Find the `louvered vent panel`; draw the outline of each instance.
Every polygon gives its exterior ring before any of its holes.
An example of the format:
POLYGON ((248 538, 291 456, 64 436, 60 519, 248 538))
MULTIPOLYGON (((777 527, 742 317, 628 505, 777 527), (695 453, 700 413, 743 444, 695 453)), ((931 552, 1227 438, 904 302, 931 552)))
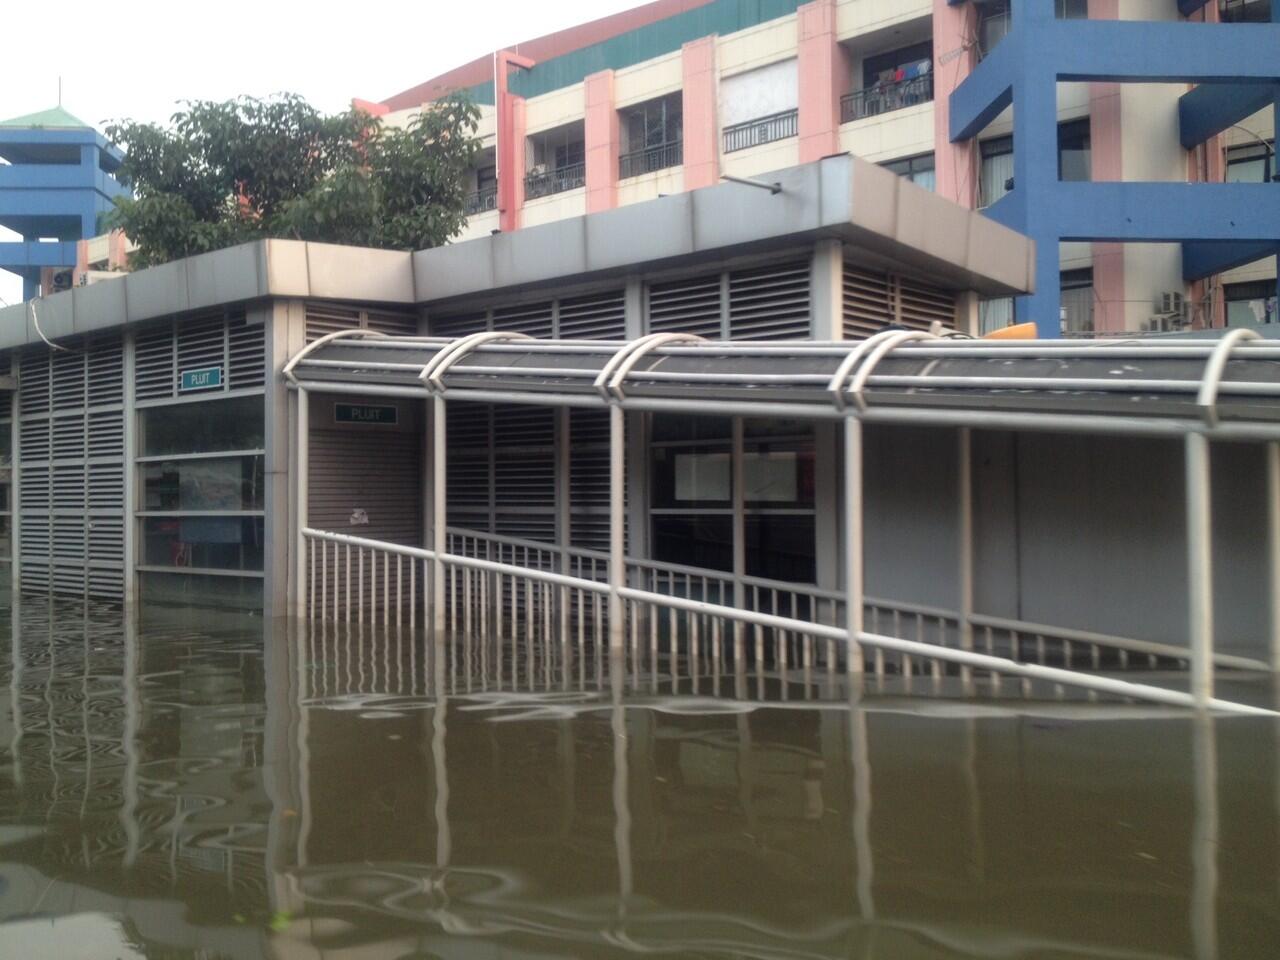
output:
POLYGON ((135 383, 136 399, 141 400, 173 396, 176 386, 176 373, 174 353, 175 341, 172 323, 166 324, 139 334, 135 341, 135 383))
POLYGON ((548 301, 502 308, 494 311, 492 324, 494 330, 516 332, 537 338, 553 338, 553 304, 548 301))
POLYGON ((19 433, 20 462, 23 470, 27 470, 31 461, 45 461, 49 459, 51 446, 51 422, 47 419, 25 420, 21 422, 19 433))
POLYGON ((55 564, 80 564, 80 580, 75 583, 77 588, 82 584, 83 572, 83 564, 86 557, 86 538, 85 521, 83 517, 63 517, 55 514, 52 523, 52 549, 55 564))
POLYGON ((20 407, 22 415, 34 415, 48 412, 50 408, 50 388, 51 384, 50 361, 47 350, 40 349, 28 351, 22 355, 20 366, 20 407))
POLYGON ((235 390, 262 386, 264 382, 265 366, 265 325, 260 322, 249 322, 245 317, 241 316, 227 320, 227 380, 229 389, 235 390))
POLYGON ((124 467, 120 464, 105 464, 93 464, 88 467, 88 482, 87 507, 91 510, 121 511, 124 501, 124 467))
POLYGON ((843 269, 843 331, 846 339, 864 339, 882 330, 895 319, 888 278, 880 274, 854 269, 846 262, 843 269))
POLYGON ((61 410, 84 407, 86 397, 86 355, 77 349, 75 352, 65 351, 57 351, 52 354, 52 409, 61 410))
POLYGON ((620 290, 615 292, 596 296, 562 300, 559 309, 559 338, 564 339, 608 340, 625 338, 625 303, 624 292, 620 290))
POLYGON ((500 452, 503 448, 544 446, 550 448, 554 441, 555 410, 548 408, 520 404, 495 406, 493 410, 494 422, 494 446, 500 452))
POLYGON ((82 464, 69 465, 63 464, 54 469, 52 483, 52 508, 55 513, 68 512, 83 513, 85 501, 85 479, 86 467, 82 464))
POLYGON ((69 416, 55 416, 52 421, 52 459, 66 459, 70 458, 81 459, 85 456, 85 422, 82 412, 69 416))
POLYGON ((87 591, 90 596, 99 598, 114 599, 119 598, 123 592, 123 573, 117 569, 91 567, 87 572, 87 591))
POLYGON ((488 450, 490 443, 490 408, 485 404, 462 402, 455 402, 446 405, 446 429, 447 443, 450 453, 459 449, 466 450, 473 449, 488 450))
POLYGON ((123 519, 108 517, 95 517, 89 523, 87 539, 88 559, 91 563, 118 564, 123 563, 123 519))
POLYGON ((124 367, 123 340, 118 336, 90 340, 86 347, 87 402, 91 406, 115 405, 123 402, 124 367))
POLYGON ((306 303, 305 308, 305 317, 306 339, 309 343, 331 333, 360 327, 360 311, 335 305, 319 303, 306 303))
POLYGON ((51 571, 51 588, 54 592, 67 594, 82 595, 86 592, 86 572, 83 565, 75 565, 67 566, 55 563, 51 571))
MULTIPOLYGON (((24 465, 20 475, 19 508, 21 512, 35 511, 45 513, 50 510, 49 467, 24 465)), ((23 516, 23 540, 26 536, 25 525, 27 517, 23 516)))
POLYGON ((649 285, 648 293, 648 333, 675 332, 690 333, 714 339, 721 338, 721 279, 719 273, 707 276, 649 285))
POLYGON ((89 414, 89 423, 87 439, 87 456, 92 459, 105 458, 121 461, 124 453, 124 424, 121 412, 113 411, 94 411, 89 414))
POLYGON ((470 455, 451 456, 447 464, 447 501, 450 511, 457 509, 464 512, 489 511, 489 460, 487 455, 470 455))
MULTIPOLYGON (((12 418, 12 404, 13 394, 6 390, 0 390, 0 420, 7 420, 12 418)), ((2 353, 0 357, 0 374, 7 375, 11 374, 14 357, 12 353, 2 353)))
POLYGON ((206 319, 195 318, 179 323, 177 327, 176 342, 177 370, 174 375, 175 383, 178 371, 192 368, 216 366, 224 363, 226 348, 226 323, 220 316, 206 319))
POLYGON ((914 281, 904 279, 900 281, 899 294, 901 301, 901 323, 910 328, 928 331, 934 321, 940 322, 947 329, 954 329, 955 315, 955 301, 953 293, 936 288, 914 281))
POLYGON ((428 324, 430 335, 434 336, 455 338, 487 330, 487 315, 482 312, 441 317, 430 317, 428 324))
POLYGON ((508 514, 500 511, 495 518, 495 531, 498 535, 510 537, 555 543, 555 520, 553 515, 508 514))
POLYGON ((607 551, 609 544, 609 414, 605 411, 574 409, 570 411, 570 539, 573 546, 607 551))
POLYGON ((367 329, 393 336, 416 336, 418 332, 418 320, 417 315, 389 312, 368 311, 366 319, 366 324, 367 329))
POLYGON ((810 314, 810 269, 807 262, 799 261, 787 264, 736 271, 729 276, 729 325, 731 338, 742 340, 796 340, 809 338, 811 329, 810 314))

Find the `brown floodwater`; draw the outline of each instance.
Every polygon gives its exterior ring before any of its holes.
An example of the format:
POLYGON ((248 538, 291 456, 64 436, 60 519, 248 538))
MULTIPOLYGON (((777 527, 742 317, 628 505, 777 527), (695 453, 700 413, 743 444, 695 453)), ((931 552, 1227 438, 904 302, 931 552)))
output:
POLYGON ((249 616, 144 610, 134 623, 109 606, 26 601, 0 619, 0 958, 506 958, 662 956, 712 958, 1274 958, 1280 955, 1280 726, 1268 718, 1195 718, 1181 711, 1009 690, 974 703, 944 684, 912 689, 793 670, 789 682, 707 661, 611 662, 573 640, 432 642, 411 634, 267 627, 249 616))

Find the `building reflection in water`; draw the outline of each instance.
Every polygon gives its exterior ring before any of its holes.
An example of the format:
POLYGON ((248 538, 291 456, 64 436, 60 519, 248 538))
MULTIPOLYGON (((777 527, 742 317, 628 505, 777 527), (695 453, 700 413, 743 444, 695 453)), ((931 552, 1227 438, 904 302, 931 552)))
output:
POLYGON ((710 676, 710 661, 653 664, 529 638, 434 642, 406 633, 294 625, 266 631, 259 621, 145 611, 140 625, 111 608, 28 601, 11 613, 0 812, 0 954, 58 955, 60 939, 118 944, 120 956, 166 950, 232 957, 451 956, 465 943, 511 955, 665 953, 772 957, 1060 955, 1214 957, 1227 936, 1254 938, 1239 955, 1265 956, 1277 937, 1275 733, 1257 735, 1267 721, 1198 719, 1146 706, 920 703, 801 672, 786 693, 775 676, 710 676))

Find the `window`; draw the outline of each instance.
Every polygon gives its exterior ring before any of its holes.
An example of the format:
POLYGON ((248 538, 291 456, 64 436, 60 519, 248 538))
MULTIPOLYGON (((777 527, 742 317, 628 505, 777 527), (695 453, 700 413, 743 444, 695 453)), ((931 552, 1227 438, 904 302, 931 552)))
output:
POLYGON ((585 154, 584 123, 580 121, 527 137, 526 145, 527 174, 525 180, 526 198, 533 199, 583 187, 585 183, 585 154))
POLYGON ((1229 327, 1254 325, 1280 322, 1280 317, 1277 312, 1277 288, 1275 279, 1255 282, 1227 284, 1223 287, 1226 304, 1226 322, 1229 327))
POLYGON ((979 304, 979 334, 985 334, 1008 327, 1014 323, 1014 303, 1013 298, 1005 298, 982 299, 979 304))
POLYGON ((261 585, 226 581, 230 578, 262 578, 265 528, 264 409, 261 395, 227 399, 152 405, 140 410, 138 473, 139 479, 140 569, 144 596, 199 605, 220 603, 227 597, 241 597, 249 607, 261 604, 261 585))
POLYGON ((723 152, 727 153, 759 146, 796 136, 798 131, 799 76, 797 59, 790 58, 723 78, 719 90, 720 119, 723 127, 722 134, 723 152))
MULTIPOLYGON (((652 500, 651 507, 654 558, 658 560, 729 571, 733 566, 733 451, 731 421, 724 418, 655 416, 653 422, 652 500)), ((814 452, 811 426, 797 421, 745 421, 742 462, 746 575, 795 582, 814 582, 815 574, 814 452)))
POLYGON ((1219 10, 1221 22, 1244 22, 1263 23, 1271 21, 1269 0, 1219 0, 1219 10))
POLYGON ((1088 19, 1088 0, 1055 0, 1055 15, 1057 19, 1088 19))
POLYGON ((990 206, 1008 193, 1014 187, 1014 160, 1012 135, 983 141, 980 143, 981 165, 979 186, 981 207, 990 206))
POLYGON ((626 178, 680 165, 683 161, 682 143, 683 127, 683 94, 678 92, 621 111, 622 153, 620 160, 620 178, 626 178))
POLYGON ((1063 333, 1092 333, 1094 329, 1094 293, 1092 268, 1063 272, 1060 276, 1061 302, 1061 323, 1063 333))
POLYGON ((930 70, 933 54, 931 41, 927 41, 887 52, 866 57, 863 61, 863 88, 868 88, 881 84, 890 84, 912 78, 930 70))
POLYGON ((881 165, 887 169, 930 191, 935 190, 935 158, 933 154, 925 154, 914 157, 886 162, 881 165))
POLYGON ((845 123, 931 101, 933 97, 932 43, 926 42, 864 59, 862 88, 841 98, 841 122, 845 123))
POLYGON ((1263 183, 1271 180, 1276 169, 1275 156, 1275 140, 1265 143, 1253 143, 1229 147, 1226 152, 1226 165, 1225 178, 1226 182, 1263 183))
POLYGON ((1011 12, 1009 0, 987 0, 978 4, 979 15, 978 30, 978 47, 980 56, 986 57, 1007 34, 1011 28, 1011 12))
POLYGON ((1058 174, 1060 180, 1072 182, 1087 182, 1091 180, 1091 145, 1089 120, 1087 118, 1058 125, 1058 174))

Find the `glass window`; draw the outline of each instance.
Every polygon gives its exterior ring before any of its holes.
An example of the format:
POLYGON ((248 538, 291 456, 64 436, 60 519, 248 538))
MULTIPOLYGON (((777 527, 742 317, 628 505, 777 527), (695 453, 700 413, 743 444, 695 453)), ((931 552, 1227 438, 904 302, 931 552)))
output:
POLYGON ((1014 323, 1014 303, 1013 298, 994 298, 980 301, 979 306, 979 326, 981 335, 1008 327, 1014 323))
POLYGON ((1089 333, 1094 331, 1094 300, 1093 273, 1091 269, 1062 272, 1060 279, 1062 322, 1062 332, 1081 333, 1089 333))
POLYGON ((1228 326, 1252 326, 1260 324, 1280 322, 1277 312, 1276 285, 1274 280, 1223 285, 1226 304, 1226 322, 1228 326))
POLYGON ((255 571, 263 570, 264 521, 262 517, 229 517, 192 516, 188 517, 148 517, 143 520, 144 565, 149 566, 255 571))
POLYGON ((914 45, 879 54, 868 56, 863 61, 863 88, 866 89, 881 85, 904 82, 930 72, 933 54, 931 41, 925 41, 914 45))
POLYGON ((10 422, 0 423, 0 466, 7 467, 11 466, 12 444, 12 426, 10 422))
POLYGON ((815 518, 812 513, 802 514, 776 515, 766 514, 758 515, 748 514, 745 519, 746 547, 746 575, 790 582, 813 583, 816 577, 815 544, 815 518))
POLYGON ((1274 142, 1239 145, 1231 147, 1226 151, 1226 163, 1225 182, 1265 183, 1271 179, 1275 168, 1274 142))
POLYGON ((1088 0, 1055 0, 1055 14, 1058 19, 1088 19, 1088 0))
POLYGON ((0 515, 0 559, 10 559, 12 555, 12 521, 10 515, 0 515))
POLYGON ((683 131, 682 94, 676 93, 629 108, 621 113, 624 140, 621 151, 627 153, 656 148, 681 141, 683 131))
POLYGON ((1089 119, 1084 119, 1059 125, 1058 130, 1058 172, 1060 181, 1086 182, 1091 180, 1091 144, 1089 119))
POLYGON ((148 463, 144 465, 144 511, 263 510, 264 485, 263 480, 264 461, 262 456, 179 460, 148 463))
POLYGON ((978 5, 979 13, 979 54, 984 57, 989 54, 1011 29, 1011 13, 1009 0, 987 0, 978 5))
POLYGON ((654 559, 667 562, 730 572, 733 568, 732 517, 727 513, 708 515, 655 515, 652 521, 654 559))
POLYGON ((935 161, 934 154, 925 154, 919 156, 886 162, 882 165, 887 169, 930 191, 934 191, 936 184, 935 161))
POLYGON ((980 146, 981 158, 980 183, 980 207, 990 206, 1004 196, 1013 188, 1014 166, 1013 139, 1010 135, 982 141, 980 146))
POLYGON ((202 607, 237 608, 248 610, 262 609, 263 603, 263 578, 253 578, 177 573, 146 572, 141 576, 141 597, 145 603, 202 607))
POLYGON ((226 450, 248 450, 264 448, 264 400, 260 395, 229 399, 149 407, 141 411, 141 430, 140 447, 143 456, 204 453, 226 450))

